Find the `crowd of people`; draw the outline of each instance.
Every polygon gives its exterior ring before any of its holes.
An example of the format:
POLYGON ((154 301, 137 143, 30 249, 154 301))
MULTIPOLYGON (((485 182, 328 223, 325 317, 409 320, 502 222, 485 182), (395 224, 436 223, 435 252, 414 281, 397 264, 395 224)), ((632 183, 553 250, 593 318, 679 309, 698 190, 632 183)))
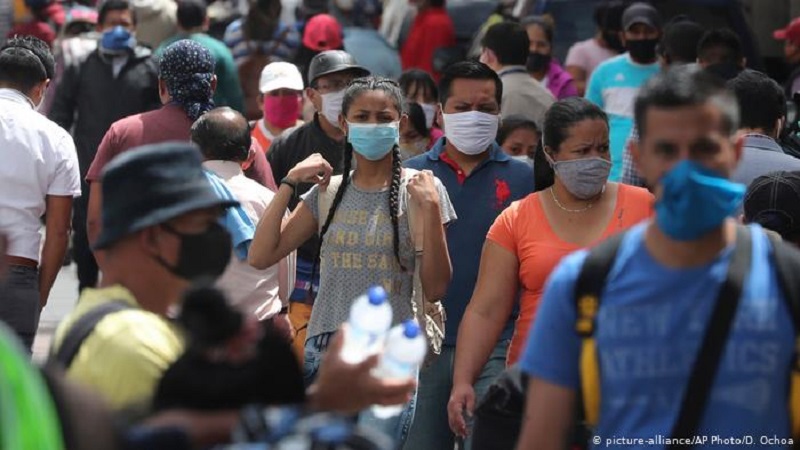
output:
MULTIPOLYGON (((150 14, 130 0, 78 3, 26 0, 32 20, 14 27, 0 54, 0 227, 0 448, 203 448, 257 442, 280 448, 530 449, 677 446, 749 445, 786 449, 800 440, 800 250, 800 124, 788 112, 800 78, 795 70, 784 85, 748 66, 739 35, 729 29, 711 29, 687 16, 668 18, 648 2, 602 1, 596 6, 594 37, 573 44, 562 64, 553 53, 558 16, 511 17, 503 3, 476 35, 474 55, 456 58, 456 33, 443 0, 329 2, 167 0, 150 4, 150 14), (377 377, 380 352, 355 365, 343 355, 352 301, 376 285, 384 287, 396 323, 415 318, 426 334, 429 355, 410 380, 377 377), (47 366, 36 368, 29 361, 41 314, 63 264, 77 264, 78 301, 53 335, 47 366), (400 414, 388 418, 374 413, 372 405, 403 405, 400 414)), ((784 43, 787 64, 800 64, 799 18, 773 34, 784 43)))

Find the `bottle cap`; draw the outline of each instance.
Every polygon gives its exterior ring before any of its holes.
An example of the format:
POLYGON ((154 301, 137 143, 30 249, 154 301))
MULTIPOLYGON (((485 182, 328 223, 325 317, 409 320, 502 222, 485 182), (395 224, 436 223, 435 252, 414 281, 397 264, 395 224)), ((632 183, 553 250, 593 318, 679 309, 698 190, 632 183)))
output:
POLYGON ((373 286, 368 290, 367 295, 370 304, 375 305, 380 305, 386 301, 387 294, 383 287, 379 286, 373 286))
POLYGON ((403 333, 406 338, 413 339, 419 336, 421 330, 419 324, 414 320, 408 320, 403 323, 403 328, 404 332, 403 333))

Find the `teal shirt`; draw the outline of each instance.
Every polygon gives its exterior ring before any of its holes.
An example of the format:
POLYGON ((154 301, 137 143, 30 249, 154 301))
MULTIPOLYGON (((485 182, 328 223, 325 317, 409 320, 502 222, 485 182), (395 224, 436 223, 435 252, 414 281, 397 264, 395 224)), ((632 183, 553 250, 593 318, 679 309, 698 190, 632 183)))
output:
POLYGON ((216 106, 228 106, 240 112, 244 113, 244 102, 236 64, 228 47, 221 41, 202 33, 193 33, 189 35, 179 34, 167 39, 157 48, 155 54, 158 58, 166 47, 175 42, 182 39, 190 39, 201 44, 209 50, 215 58, 216 62, 215 73, 217 77, 217 87, 214 96, 214 102, 216 106))

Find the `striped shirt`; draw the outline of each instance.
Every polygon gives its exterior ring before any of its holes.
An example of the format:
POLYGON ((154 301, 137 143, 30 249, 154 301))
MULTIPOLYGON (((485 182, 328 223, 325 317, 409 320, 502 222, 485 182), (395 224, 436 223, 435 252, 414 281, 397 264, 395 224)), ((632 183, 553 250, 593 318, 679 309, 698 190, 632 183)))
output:
POLYGON ((237 66, 242 64, 248 56, 252 54, 258 47, 265 55, 270 56, 273 62, 282 61, 290 62, 293 58, 301 43, 301 36, 296 26, 288 26, 281 23, 277 26, 270 41, 249 41, 245 39, 243 27, 243 19, 237 19, 228 26, 224 35, 224 42, 230 48, 237 66))

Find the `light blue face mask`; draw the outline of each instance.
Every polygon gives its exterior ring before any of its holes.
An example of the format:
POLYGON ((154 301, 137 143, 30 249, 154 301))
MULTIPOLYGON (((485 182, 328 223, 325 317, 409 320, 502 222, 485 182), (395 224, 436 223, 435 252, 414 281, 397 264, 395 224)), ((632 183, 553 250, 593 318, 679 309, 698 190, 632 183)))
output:
POLYGON ((377 161, 383 159, 395 146, 399 144, 399 122, 395 122, 384 124, 368 124, 352 123, 348 122, 348 129, 347 138, 356 152, 368 160, 373 161, 377 161))
POLYGON ((657 226, 668 236, 679 241, 689 241, 697 239, 721 225, 727 217, 731 215, 739 208, 746 190, 744 185, 730 181, 718 173, 690 160, 684 160, 672 168, 661 180, 663 191, 655 206, 657 226))

